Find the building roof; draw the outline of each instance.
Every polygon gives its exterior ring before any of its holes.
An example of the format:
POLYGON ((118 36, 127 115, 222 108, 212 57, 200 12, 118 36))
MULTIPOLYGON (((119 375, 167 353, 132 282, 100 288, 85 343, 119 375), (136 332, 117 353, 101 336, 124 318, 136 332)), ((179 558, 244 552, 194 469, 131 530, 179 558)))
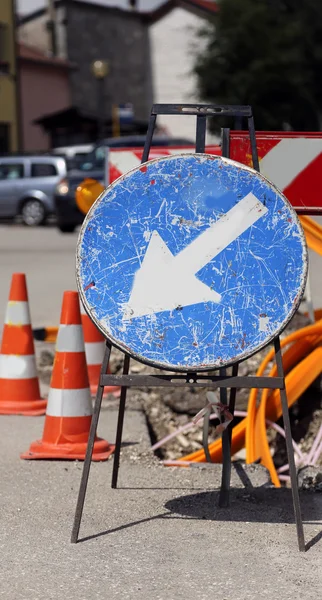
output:
POLYGON ((149 12, 142 13, 142 17, 151 24, 156 22, 168 14, 174 9, 179 7, 187 10, 201 17, 208 17, 216 14, 219 9, 218 6, 214 0, 168 0, 154 10, 149 12))
MULTIPOLYGON (((32 122, 35 124, 40 125, 47 131, 53 130, 57 128, 70 127, 77 127, 80 123, 85 122, 93 124, 97 124, 97 114, 79 108, 75 106, 69 106, 69 107, 52 113, 43 115, 37 118, 32 122)), ((121 128, 122 134, 128 133, 131 134, 133 133, 145 135, 148 127, 148 120, 134 119, 129 123, 122 123, 121 128)), ((105 124, 112 124, 112 116, 107 114, 104 120, 105 124)))
POLYGON ((196 8, 212 13, 217 13, 219 9, 219 8, 215 0, 184 0, 180 3, 186 5, 191 5, 192 8, 196 8))
MULTIPOLYGON (((105 10, 121 12, 133 15, 138 17, 149 23, 155 23, 175 8, 180 7, 199 15, 205 17, 213 15, 217 13, 219 8, 215 0, 165 0, 156 8, 148 11, 140 8, 133 9, 129 6, 120 8, 116 6, 102 4, 101 0, 72 0, 72 2, 80 2, 105 10)), ((25 15, 19 18, 18 25, 22 25, 42 16, 47 12, 47 8, 42 8, 25 15)), ((57 8, 65 4, 66 0, 55 0, 55 4, 57 8)))
POLYGON ((70 69, 75 66, 67 60, 48 55, 44 53, 37 48, 32 46, 27 45, 23 43, 18 43, 18 57, 20 61, 32 62, 49 66, 59 67, 65 69, 70 69))

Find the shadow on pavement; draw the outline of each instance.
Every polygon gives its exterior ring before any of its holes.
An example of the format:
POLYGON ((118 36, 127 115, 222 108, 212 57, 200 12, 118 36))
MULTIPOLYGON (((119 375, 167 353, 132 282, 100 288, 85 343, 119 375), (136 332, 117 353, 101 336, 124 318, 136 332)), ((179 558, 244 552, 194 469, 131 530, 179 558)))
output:
MULTIPOLYGON (((178 497, 166 502, 164 507, 168 512, 131 522, 99 533, 82 538, 78 542, 83 542, 120 531, 135 526, 160 519, 176 518, 192 520, 203 520, 229 522, 295 524, 292 501, 292 494, 290 489, 280 489, 263 487, 253 489, 231 488, 231 504, 229 508, 219 508, 218 504, 219 496, 219 490, 196 493, 178 497)), ((301 495, 302 513, 304 524, 322 525, 321 502, 321 495, 304 491, 301 495)), ((322 530, 306 544, 306 550, 308 550, 322 539, 322 530)))
MULTIPOLYGON (((264 487, 252 490, 231 488, 231 506, 227 508, 218 508, 219 491, 205 492, 176 498, 167 502, 165 506, 171 513, 190 519, 231 522, 295 524, 292 500, 292 493, 290 489, 264 487)), ((322 525, 321 496, 317 494, 303 491, 300 495, 303 524, 322 525)), ((306 551, 322 539, 322 530, 306 544, 306 551)))
MULTIPOLYGON (((231 504, 229 508, 219 508, 218 504, 219 496, 219 491, 203 492, 175 498, 167 502, 164 506, 172 513, 194 519, 203 519, 214 521, 271 523, 283 523, 288 524, 295 523, 293 510, 291 489, 268 489, 263 487, 252 491, 231 488, 231 504)), ((316 497, 313 493, 301 493, 301 506, 304 523, 317 524, 322 524, 321 499, 316 497)))

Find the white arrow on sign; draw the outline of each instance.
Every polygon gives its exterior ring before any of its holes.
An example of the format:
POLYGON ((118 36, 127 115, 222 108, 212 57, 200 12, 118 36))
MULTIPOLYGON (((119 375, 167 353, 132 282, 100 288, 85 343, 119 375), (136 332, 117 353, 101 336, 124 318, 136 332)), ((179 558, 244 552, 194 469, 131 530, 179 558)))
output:
POLYGON ((209 301, 219 303, 221 299, 221 295, 203 283, 195 276, 198 271, 249 228, 259 219, 265 215, 268 209, 250 192, 243 199, 175 256, 171 252, 157 231, 153 231, 142 264, 134 276, 134 281, 129 300, 124 309, 124 319, 138 317, 164 311, 169 311, 191 305, 209 301))

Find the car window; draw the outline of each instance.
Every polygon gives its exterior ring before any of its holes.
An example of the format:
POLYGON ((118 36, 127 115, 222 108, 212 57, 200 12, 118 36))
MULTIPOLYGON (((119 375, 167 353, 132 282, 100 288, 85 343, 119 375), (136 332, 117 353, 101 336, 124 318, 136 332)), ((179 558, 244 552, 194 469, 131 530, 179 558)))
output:
POLYGON ((78 168, 83 171, 87 171, 99 169, 104 169, 105 163, 105 146, 101 146, 96 148, 85 156, 84 160, 80 160, 78 168))
MULTIPOLYGON (((80 159, 77 168, 83 171, 100 170, 104 169, 105 163, 105 157, 106 145, 96 147, 93 151, 89 152, 85 157, 80 159)), ((193 145, 191 141, 178 138, 156 137, 151 140, 151 147, 155 146, 160 147, 183 146, 191 144, 193 145)), ((111 148, 122 147, 132 147, 143 148, 145 141, 145 136, 133 138, 135 139, 126 138, 115 140, 111 139, 109 145, 111 148)))
POLYGON ((24 174, 24 169, 23 164, 19 163, 0 163, 0 180, 14 180, 18 179, 23 178, 24 174))
POLYGON ((55 165, 48 163, 32 163, 31 166, 31 177, 48 177, 57 175, 57 170, 55 166, 55 165))
POLYGON ((77 158, 82 158, 87 156, 88 154, 88 152, 77 152, 73 155, 77 158))

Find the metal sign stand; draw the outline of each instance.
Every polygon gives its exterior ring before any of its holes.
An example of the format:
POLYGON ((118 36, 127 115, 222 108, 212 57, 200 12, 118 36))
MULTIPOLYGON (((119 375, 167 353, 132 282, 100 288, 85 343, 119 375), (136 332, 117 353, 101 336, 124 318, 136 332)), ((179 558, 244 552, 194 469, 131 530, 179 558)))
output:
MULTIPOLYGON (((292 493, 299 549, 305 552, 305 543, 292 441, 283 367, 279 336, 274 339, 275 358, 277 366, 278 377, 238 376, 238 362, 233 365, 231 375, 227 375, 226 367, 219 369, 219 374, 199 374, 193 370, 182 374, 165 374, 160 370, 160 374, 130 374, 130 355, 124 352, 123 375, 107 374, 112 344, 107 340, 105 354, 101 370, 100 384, 97 391, 87 449, 79 491, 71 539, 71 543, 77 543, 86 493, 93 449, 100 412, 104 386, 121 386, 121 390, 112 478, 112 489, 117 487, 123 426, 127 389, 131 387, 183 387, 190 386, 220 389, 220 402, 227 405, 228 400, 227 389, 230 388, 229 403, 229 411, 234 414, 235 403, 237 388, 280 389, 292 489, 292 493)), ((259 171, 254 122, 251 107, 246 106, 184 105, 153 105, 142 159, 142 164, 148 160, 152 137, 155 127, 157 115, 191 115, 196 117, 196 153, 205 152, 206 119, 210 117, 231 117, 247 120, 254 168, 259 171)), ((220 507, 227 507, 229 503, 231 468, 231 441, 232 425, 229 425, 222 437, 223 458, 222 479, 219 500, 220 507)), ((229 129, 223 129, 222 155, 229 158, 229 129)))

